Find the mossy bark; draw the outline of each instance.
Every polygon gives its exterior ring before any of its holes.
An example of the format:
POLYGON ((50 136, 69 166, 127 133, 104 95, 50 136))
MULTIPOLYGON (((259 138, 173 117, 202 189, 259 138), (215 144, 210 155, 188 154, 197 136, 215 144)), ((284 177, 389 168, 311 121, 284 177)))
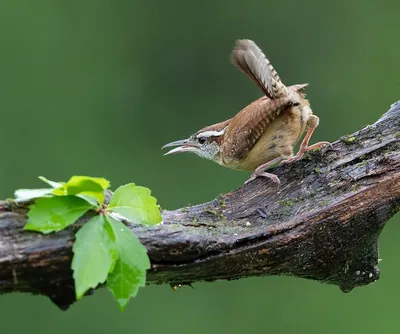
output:
MULTIPOLYGON (((281 183, 279 192, 271 180, 260 178, 243 187, 207 203, 171 211, 163 211, 163 224, 151 227, 130 226, 146 247, 152 262, 152 268, 148 273, 147 283, 179 285, 202 281, 213 281, 219 279, 237 279, 250 276, 279 275, 290 275, 338 285, 344 292, 379 279, 378 258, 378 237, 386 222, 400 209, 400 103, 395 103, 392 108, 375 123, 349 136, 342 137, 329 148, 308 153, 303 159, 295 163, 275 168, 272 172, 279 176, 281 183)), ((0 202, 0 293, 23 291, 48 295, 59 307, 66 308, 75 301, 71 268, 71 250, 76 229, 88 219, 89 214, 76 225, 58 233, 46 235, 24 231, 23 227, 26 222, 27 206, 8 201, 0 202)))

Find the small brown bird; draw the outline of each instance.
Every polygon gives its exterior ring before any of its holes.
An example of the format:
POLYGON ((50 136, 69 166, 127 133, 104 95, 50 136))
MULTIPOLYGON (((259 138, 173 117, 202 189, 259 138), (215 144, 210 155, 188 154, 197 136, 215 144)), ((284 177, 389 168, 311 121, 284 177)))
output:
POLYGON ((191 152, 203 157, 214 161, 221 165, 237 170, 254 171, 246 183, 260 176, 268 177, 279 185, 280 181, 276 175, 264 171, 277 163, 286 163, 300 159, 306 151, 326 145, 330 145, 327 141, 308 146, 311 135, 319 123, 319 118, 313 114, 308 101, 305 97, 303 90, 309 84, 299 84, 286 87, 283 83, 275 70, 258 46, 252 40, 237 40, 231 55, 231 62, 250 78, 262 91, 266 95, 254 101, 239 112, 231 119, 203 128, 188 138, 166 144, 162 148, 178 146, 164 155, 185 152, 191 152), (306 130, 306 134, 297 155, 293 157, 293 148, 306 130))

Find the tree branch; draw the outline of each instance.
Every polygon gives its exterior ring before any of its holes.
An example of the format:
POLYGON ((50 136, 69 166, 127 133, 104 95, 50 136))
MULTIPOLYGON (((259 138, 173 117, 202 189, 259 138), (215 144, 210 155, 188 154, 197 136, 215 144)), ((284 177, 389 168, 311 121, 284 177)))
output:
MULTIPOLYGON (((152 262, 152 268, 148 273, 147 283, 189 284, 198 281, 213 281, 219 279, 237 279, 250 276, 277 275, 290 275, 338 285, 346 293, 357 286, 365 285, 379 279, 378 258, 378 237, 386 222, 400 209, 400 102, 396 102, 387 113, 372 126, 368 126, 353 135, 342 137, 326 150, 309 152, 301 161, 273 169, 282 182, 279 192, 269 179, 260 178, 243 187, 207 203, 163 213, 163 224, 151 227, 130 226, 146 247, 152 262)), ((25 231, 21 228, 26 222, 27 207, 11 201, 0 202, 0 293, 24 291, 48 295, 59 307, 66 308, 75 301, 72 275, 70 267, 74 235, 79 225, 85 222, 90 214, 83 219, 78 224, 58 233, 46 235, 25 231)))

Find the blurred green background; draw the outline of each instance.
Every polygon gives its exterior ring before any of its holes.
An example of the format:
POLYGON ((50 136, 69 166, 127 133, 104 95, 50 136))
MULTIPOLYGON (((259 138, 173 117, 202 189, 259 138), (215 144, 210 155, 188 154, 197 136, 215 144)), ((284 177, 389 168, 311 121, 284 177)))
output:
MULTIPOLYGON (((0 198, 11 197, 15 189, 41 186, 38 174, 59 181, 78 174, 107 177, 114 187, 131 181, 150 187, 162 206, 170 209, 206 201, 242 185, 248 174, 232 171, 192 155, 163 157, 160 147, 168 142, 186 137, 201 127, 230 117, 261 94, 253 84, 229 64, 229 54, 236 38, 254 39, 270 58, 286 84, 309 82, 308 96, 321 122, 312 141, 326 140, 331 141, 373 122, 400 97, 400 49, 398 43, 400 2, 396 0, 279 1, 231 0, 193 1, 181 0, 159 1, 63 0, 0 0, 0 87, 1 129, 0 198)), ((233 282, 197 283, 194 290, 185 287, 174 293, 168 285, 147 287, 121 314, 105 288, 74 305, 66 312, 61 312, 47 298, 25 294, 0 295, 0 324, 2 333, 140 333, 396 333, 400 325, 399 309, 400 291, 398 282, 400 271, 397 255, 399 251, 400 220, 398 215, 388 225, 381 235, 381 279, 374 284, 343 295, 337 287, 286 277, 251 278, 233 282)))

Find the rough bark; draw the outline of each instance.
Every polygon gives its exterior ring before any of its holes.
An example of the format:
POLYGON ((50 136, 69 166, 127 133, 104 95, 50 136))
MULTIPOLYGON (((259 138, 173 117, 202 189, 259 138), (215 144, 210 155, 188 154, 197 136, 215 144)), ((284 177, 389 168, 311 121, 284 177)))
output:
MULTIPOLYGON (((378 258, 378 237, 386 222, 400 209, 400 103, 398 102, 373 125, 364 128, 358 132, 341 138, 326 150, 309 152, 301 161, 273 169, 282 182, 279 190, 267 179, 260 178, 243 187, 207 203, 171 211, 163 211, 163 224, 152 227, 130 226, 146 247, 152 262, 152 268, 148 273, 148 283, 189 284, 198 281, 213 281, 219 279, 237 279, 250 276, 277 275, 290 275, 338 285, 346 293, 357 286, 365 285, 379 279, 378 258)), ((0 292, 25 291, 49 296, 59 307, 66 308, 74 302, 73 280, 70 268, 72 246, 77 225, 55 234, 45 235, 25 231, 21 228, 26 222, 27 207, 10 201, 0 202, 0 292)), ((84 223, 90 214, 77 224, 84 223)))

